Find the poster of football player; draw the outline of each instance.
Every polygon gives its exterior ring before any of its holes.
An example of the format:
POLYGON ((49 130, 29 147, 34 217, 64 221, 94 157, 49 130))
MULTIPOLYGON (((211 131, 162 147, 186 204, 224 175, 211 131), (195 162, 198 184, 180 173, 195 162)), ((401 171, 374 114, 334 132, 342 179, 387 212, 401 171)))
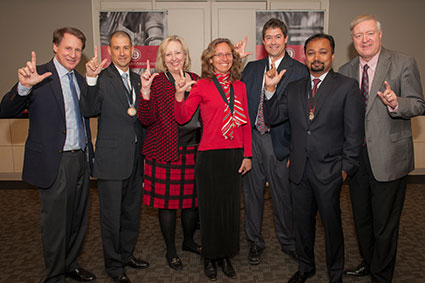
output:
POLYGON ((287 25, 289 38, 286 47, 287 53, 293 58, 298 60, 303 63, 305 58, 303 49, 305 40, 312 35, 324 32, 324 11, 313 10, 307 11, 299 11, 291 10, 289 11, 277 10, 269 11, 256 11, 256 59, 261 59, 267 56, 267 53, 264 48, 262 37, 262 29, 265 23, 271 18, 277 18, 283 21, 287 25))
POLYGON ((132 39, 134 47, 134 51, 130 65, 130 68, 134 71, 140 74, 146 67, 146 61, 150 60, 150 66, 155 66, 157 50, 160 44, 165 37, 167 37, 168 32, 167 13, 166 11, 149 11, 127 12, 117 12, 110 11, 106 12, 100 12, 99 22, 100 32, 101 54, 102 60, 106 58, 110 62, 110 57, 107 50, 107 46, 109 45, 109 35, 117 30, 122 30, 127 32, 132 39))

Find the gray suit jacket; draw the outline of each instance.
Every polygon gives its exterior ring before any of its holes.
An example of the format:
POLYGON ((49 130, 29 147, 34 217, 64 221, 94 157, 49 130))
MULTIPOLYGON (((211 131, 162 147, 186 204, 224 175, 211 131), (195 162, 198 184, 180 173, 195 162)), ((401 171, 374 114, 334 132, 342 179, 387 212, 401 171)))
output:
MULTIPOLYGON (((424 114, 425 106, 419 72, 414 58, 398 52, 392 51, 382 48, 378 61, 377 67, 370 91, 365 117, 365 129, 366 141, 371 167, 375 178, 379 181, 383 182, 396 180, 406 175, 414 169, 414 159, 411 123, 410 118, 424 114), (390 112, 378 96, 377 91, 384 92, 385 88, 384 81, 388 82, 392 89, 398 97, 398 111, 394 113, 390 112)), ((341 67, 339 71, 340 73, 359 80, 359 56, 352 60, 341 67)))
MULTIPOLYGON (((89 86, 88 91, 81 96, 80 103, 80 108, 83 115, 87 117, 98 116, 98 128, 95 152, 94 168, 93 177, 100 179, 111 180, 123 180, 129 178, 133 170, 134 158, 136 156, 142 160, 141 148, 144 136, 142 126, 136 116, 130 116, 126 113, 129 107, 124 84, 120 75, 115 66, 112 64, 101 72, 98 78, 96 86, 89 86), (139 148, 135 149, 135 141, 137 135, 139 148), (135 150, 139 151, 139 155, 135 155, 135 150)), ((136 101, 135 106, 137 110, 140 95, 140 91, 141 85, 140 78, 135 72, 130 72, 130 80, 136 94, 136 101)), ((141 170, 138 174, 142 174, 141 170)), ((140 166, 142 171, 143 166, 140 166)))

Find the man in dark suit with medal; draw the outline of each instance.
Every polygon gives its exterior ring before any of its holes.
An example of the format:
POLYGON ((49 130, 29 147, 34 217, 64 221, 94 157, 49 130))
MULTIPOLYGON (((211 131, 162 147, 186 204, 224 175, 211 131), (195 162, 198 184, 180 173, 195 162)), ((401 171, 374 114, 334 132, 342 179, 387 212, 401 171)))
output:
POLYGON ((93 176, 98 179, 101 231, 106 272, 116 282, 131 282, 125 272, 125 267, 141 269, 149 267, 149 263, 141 259, 134 257, 133 253, 137 240, 141 203, 143 164, 141 149, 143 142, 143 129, 137 118, 137 112, 136 108, 139 100, 141 84, 140 77, 129 69, 133 48, 130 37, 126 32, 117 31, 110 35, 110 43, 108 49, 112 62, 109 67, 102 71, 102 67, 106 62, 106 58, 99 65, 97 48, 95 52, 95 57, 86 64, 88 89, 87 94, 82 96, 80 103, 83 115, 88 116, 98 116, 98 131, 95 151, 94 172, 93 176))
POLYGON ((262 33, 264 47, 268 54, 266 58, 248 63, 242 74, 242 81, 246 84, 249 115, 252 127, 252 170, 243 177, 246 229, 247 239, 250 243, 250 250, 248 256, 248 262, 253 265, 259 264, 262 259, 262 253, 266 245, 261 232, 264 207, 264 192, 267 181, 269 184, 272 201, 275 230, 283 252, 296 259, 295 244, 292 204, 288 173, 286 165, 289 154, 290 130, 289 122, 271 126, 264 123, 263 113, 264 81, 265 73, 273 62, 278 71, 286 70, 285 74, 276 87, 276 96, 281 97, 288 83, 308 76, 307 68, 301 63, 291 58, 285 49, 288 38, 288 31, 286 26, 280 19, 272 18, 265 23, 262 33))
POLYGON ((20 117, 26 108, 29 113, 29 130, 26 142, 22 180, 40 188, 41 215, 40 216, 43 250, 46 268, 46 278, 44 282, 65 282, 66 276, 78 281, 91 281, 96 278, 94 274, 81 268, 77 259, 81 252, 88 224, 89 186, 89 170, 88 155, 91 144, 90 128, 87 119, 83 120, 78 104, 78 100, 88 89, 83 77, 74 70, 80 62, 86 39, 81 31, 71 26, 55 30, 53 34, 53 44, 54 58, 47 64, 36 66, 36 54, 32 51, 32 59, 23 67, 18 70, 18 83, 2 99, 0 113, 1 117, 20 117))
POLYGON ((315 273, 314 248, 316 216, 318 210, 325 230, 326 246, 326 261, 330 282, 342 282, 342 278, 344 263, 344 248, 340 209, 340 192, 343 181, 349 176, 353 175, 359 165, 359 156, 364 136, 364 109, 360 92, 356 81, 334 72, 331 67, 334 57, 334 40, 330 35, 318 34, 307 39, 304 48, 306 57, 305 61, 310 73, 310 77, 289 84, 281 98, 277 99, 274 94, 276 85, 283 73, 277 74, 275 67, 268 72, 265 79, 267 100, 264 109, 266 123, 273 124, 280 123, 289 119, 291 126, 291 135, 289 175, 292 186, 296 233, 296 244, 299 257, 299 264, 298 271, 290 278, 289 282, 304 282, 315 273))

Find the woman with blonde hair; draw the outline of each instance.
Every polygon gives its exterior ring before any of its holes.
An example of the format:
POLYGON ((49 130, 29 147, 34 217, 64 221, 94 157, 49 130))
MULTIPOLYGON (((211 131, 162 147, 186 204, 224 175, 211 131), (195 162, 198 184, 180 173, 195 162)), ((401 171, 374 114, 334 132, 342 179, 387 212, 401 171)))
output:
POLYGON ((145 156, 145 162, 144 195, 143 200, 144 204, 159 209, 158 215, 160 226, 166 245, 166 258, 169 266, 177 271, 183 269, 182 261, 178 256, 175 241, 175 234, 177 209, 181 209, 181 221, 183 229, 184 239, 181 249, 199 254, 202 248, 192 239, 197 225, 198 213, 197 209, 198 201, 195 186, 194 171, 200 134, 200 124, 197 113, 190 117, 185 125, 178 125, 174 117, 174 110, 175 84, 181 80, 189 82, 199 79, 196 74, 188 72, 191 62, 188 49, 183 39, 176 35, 165 38, 158 49, 157 56, 156 68, 160 73, 151 74, 149 68, 149 61, 146 71, 141 75, 143 99, 139 106, 139 119, 143 125, 147 127, 147 132, 142 152, 145 156))

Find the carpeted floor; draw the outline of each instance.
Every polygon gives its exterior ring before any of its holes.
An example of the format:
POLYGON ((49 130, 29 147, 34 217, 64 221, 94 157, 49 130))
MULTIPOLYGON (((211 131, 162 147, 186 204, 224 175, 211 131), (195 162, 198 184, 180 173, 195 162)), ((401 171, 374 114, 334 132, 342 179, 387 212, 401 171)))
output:
MULTIPOLYGON (((18 183, 0 182, 0 282, 42 282, 44 274, 44 263, 42 253, 39 219, 40 202, 37 190, 18 183)), ((159 227, 156 210, 142 205, 139 240, 134 254, 150 261, 151 267, 146 270, 137 270, 129 269, 127 273, 133 282, 207 282, 203 272, 203 265, 199 256, 181 250, 182 232, 179 224, 176 233, 178 251, 184 265, 184 270, 177 272, 168 267, 165 258, 165 247, 159 227)), ((394 282, 425 282, 425 240, 425 185, 409 184, 405 205, 401 221, 399 245, 394 282)), ((267 200, 264 214, 263 233, 267 247, 263 255, 262 264, 255 266, 249 265, 247 261, 248 245, 245 239, 243 209, 241 213, 241 251, 232 261, 237 272, 237 279, 227 279, 219 269, 217 282, 286 282, 297 269, 297 264, 281 252, 274 232, 271 205, 271 199, 267 200)), ((89 215, 89 227, 83 252, 80 258, 80 265, 96 274, 98 282, 113 282, 104 272, 99 222, 97 189, 94 187, 91 191, 89 215)), ((352 220, 351 205, 347 186, 344 186, 341 195, 341 204, 345 244, 346 267, 356 266, 360 261, 352 220)), ((316 275, 307 282, 329 282, 325 269, 324 240, 323 228, 318 220, 316 240, 316 275)), ((370 278, 356 278, 344 277, 344 282, 370 282, 370 278)), ((195 236, 199 243, 199 230, 195 236)))

